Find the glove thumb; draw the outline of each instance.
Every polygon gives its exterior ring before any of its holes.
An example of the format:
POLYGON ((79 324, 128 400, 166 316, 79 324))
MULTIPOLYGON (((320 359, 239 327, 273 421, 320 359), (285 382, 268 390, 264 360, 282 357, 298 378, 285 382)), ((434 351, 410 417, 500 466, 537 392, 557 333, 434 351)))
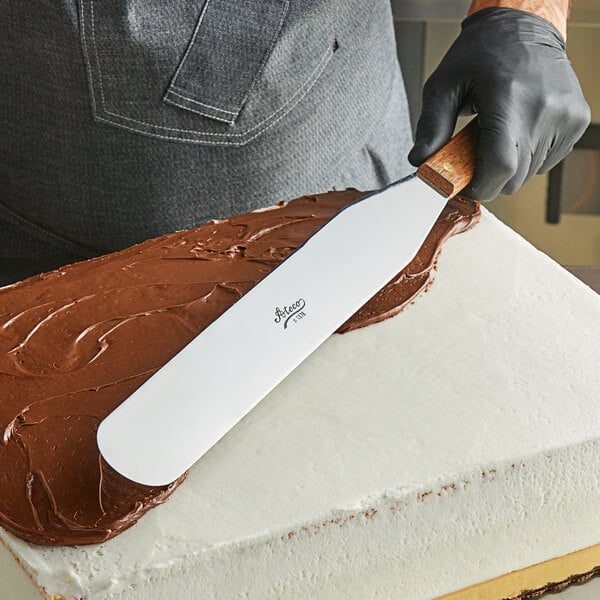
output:
POLYGON ((408 160, 413 166, 417 167, 443 146, 451 137, 454 131, 461 106, 461 102, 455 90, 448 89, 444 90, 431 90, 430 80, 426 83, 423 94, 423 108, 418 121, 414 145, 408 156, 408 160))

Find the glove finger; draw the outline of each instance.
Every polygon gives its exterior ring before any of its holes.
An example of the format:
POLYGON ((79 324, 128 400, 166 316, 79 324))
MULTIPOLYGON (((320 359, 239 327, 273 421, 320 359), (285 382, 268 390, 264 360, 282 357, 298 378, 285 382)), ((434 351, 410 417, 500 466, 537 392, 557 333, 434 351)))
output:
POLYGON ((418 166, 436 152, 450 139, 453 134, 461 104, 460 94, 456 90, 448 89, 442 89, 430 80, 425 85, 423 95, 423 108, 418 121, 414 145, 407 158, 413 166, 418 166))
POLYGON ((487 124, 480 118, 480 126, 481 130, 475 172, 471 182, 460 194, 481 201, 488 201, 493 199, 502 191, 509 181, 517 175, 519 161, 518 146, 508 129, 502 125, 505 121, 501 118, 495 123, 487 124))
POLYGON ((542 174, 546 173, 556 166, 559 163, 572 151, 573 145, 565 148, 564 146, 558 144, 558 148, 553 146, 549 151, 545 159, 541 165, 536 172, 542 174))
POLYGON ((505 187, 502 192, 504 194, 513 194, 536 175, 542 172, 541 169, 548 159, 548 152, 542 152, 531 152, 526 157, 527 161, 522 158, 519 159, 519 176, 522 171, 521 167, 525 164, 529 165, 526 176, 522 178, 515 176, 505 187))
MULTIPOLYGON (((509 195, 513 194, 517 191, 528 181, 535 175, 539 166, 539 159, 535 165, 534 164, 535 158, 534 153, 528 150, 524 152, 520 143, 517 147, 517 166, 515 174, 507 181, 500 192, 502 194, 509 195)), ((524 141, 521 145, 525 145, 524 141)))
MULTIPOLYGON (((536 174, 549 171, 567 156, 572 150, 575 140, 579 138, 587 125, 585 119, 579 119, 575 118, 565 120, 570 125, 564 129, 569 133, 563 135, 547 133, 543 134, 537 141, 534 148, 529 147, 527 151, 523 152, 524 143, 518 147, 519 158, 517 172, 504 187, 501 193, 506 194, 513 194, 536 174)), ((552 131, 552 123, 547 126, 548 133, 552 131)))
POLYGON ((575 103, 566 110, 562 116, 564 122, 563 135, 555 137, 549 144, 549 149, 545 159, 537 171, 538 174, 546 173, 566 157, 572 150, 576 142, 581 138, 591 121, 591 112, 588 104, 581 98, 581 102, 575 103))

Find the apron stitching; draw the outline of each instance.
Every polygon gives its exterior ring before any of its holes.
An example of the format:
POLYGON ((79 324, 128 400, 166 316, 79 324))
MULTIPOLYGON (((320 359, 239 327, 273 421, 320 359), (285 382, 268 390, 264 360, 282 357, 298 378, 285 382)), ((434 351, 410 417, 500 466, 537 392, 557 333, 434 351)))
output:
POLYGON ((213 106, 199 101, 188 97, 182 94, 176 92, 171 90, 176 89, 182 91, 186 91, 181 88, 177 86, 172 85, 170 90, 167 91, 167 93, 170 93, 182 98, 191 102, 213 110, 233 115, 237 115, 239 111, 238 112, 230 111, 213 106))
MULTIPOLYGON (((284 110, 291 103, 293 103, 290 108, 305 96, 327 64, 332 56, 331 48, 328 48, 321 59, 321 61, 309 78, 293 96, 283 105, 262 121, 247 131, 240 133, 216 133, 157 126, 156 125, 114 113, 104 109, 105 113, 113 116, 161 130, 167 130, 186 133, 197 134, 198 136, 215 137, 238 137, 242 138, 262 126, 280 112, 284 110), (308 89, 304 90, 302 89, 308 85, 308 89), (297 96, 303 91, 299 98, 297 96)), ((192 141, 196 138, 180 138, 172 136, 165 139, 181 139, 187 141, 192 141)), ((110 119, 103 119, 107 122, 112 123, 110 119)), ((134 131, 140 131, 138 130, 130 127, 134 131)), ((252 140, 260 131, 256 135, 251 138, 252 140)))
POLYGON ((106 111, 105 99, 104 94, 101 69, 98 54, 96 42, 95 24, 94 13, 94 7, 93 0, 90 0, 91 17, 92 33, 92 40, 94 49, 94 53, 99 76, 98 78, 100 87, 100 95, 102 107, 102 110, 106 111))
POLYGON ((86 25, 84 0, 79 0, 80 14, 80 24, 82 35, 83 52, 86 59, 86 68, 88 75, 88 84, 90 92, 93 113, 96 114, 98 113, 96 102, 96 93, 94 88, 92 67, 91 62, 92 62, 87 45, 86 25))
MULTIPOLYGON (((273 123, 268 124, 264 129, 260 128, 291 104, 290 109, 302 99, 310 89, 329 61, 333 53, 329 46, 317 66, 298 90, 284 104, 253 127, 244 132, 238 133, 219 133, 159 126, 154 124, 142 121, 107 110, 105 100, 102 79, 102 73, 97 50, 94 17, 93 0, 90 0, 92 35, 92 40, 98 77, 102 110, 105 114, 136 123, 161 131, 165 130, 192 134, 196 134, 199 138, 186 138, 174 136, 166 136, 149 132, 145 132, 161 139, 169 139, 185 141, 201 141, 205 137, 243 138, 258 129, 257 133, 244 142, 233 143, 205 142, 210 145, 241 145, 253 139, 263 131, 269 128, 273 123), (308 89, 303 90, 308 84, 308 89)), ((133 127, 128 127, 106 118, 101 118, 96 110, 96 118, 107 123, 118 125, 131 131, 141 131, 133 127)), ((86 36, 86 29, 84 24, 83 31, 84 39, 86 36)), ((275 120, 276 123, 286 112, 275 120)), ((83 9, 82 11, 82 23, 83 21, 83 9)))
MULTIPOLYGON (((128 130, 144 134, 161 139, 201 143, 205 145, 240 146, 251 141, 280 121, 289 111, 289 109, 279 116, 265 127, 247 139, 234 142, 220 141, 211 141, 195 138, 185 138, 178 136, 168 136, 139 129, 98 116, 96 116, 96 119, 122 128, 128 130)), ((318 74, 308 87, 296 100, 290 107, 290 110, 303 99, 310 90, 318 77, 318 74)), ((255 127, 244 134, 198 134, 207 136, 212 135, 221 135, 229 137, 242 137, 257 128, 255 127)), ((321 67, 322 72, 329 61, 328 59, 321 67)), ((331 58, 332 54, 328 53, 326 57, 331 58)), ((150 125, 139 121, 138 122, 145 125, 150 125)), ((175 131, 187 131, 183 130, 175 129, 175 131)), ((116 114, 113 116, 122 117, 116 114)), ((196 132, 191 131, 191 133, 200 133, 196 132)))
MULTIPOLYGON (((172 91, 168 91, 163 100, 168 103, 178 107, 179 108, 184 108, 187 110, 203 116, 212 118, 230 125, 233 125, 235 122, 235 118, 227 117, 212 113, 211 111, 216 109, 206 109, 202 110, 194 108, 185 104, 180 101, 176 101, 169 97, 170 93, 171 94, 179 95, 172 91)), ((185 100, 189 100, 190 102, 194 101, 186 98, 185 100)))
MULTIPOLYGON (((174 76, 171 81, 171 86, 175 82, 183 65, 184 64, 191 49, 194 46, 197 35, 205 15, 210 2, 210 0, 206 0, 205 4, 203 8, 202 12, 196 25, 192 39, 189 44, 184 55, 179 64, 174 76)), ((90 1, 93 3, 93 0, 90 1)))
POLYGON ((262 72, 267 61, 271 54, 284 22, 286 16, 289 9, 289 0, 285 0, 285 5, 279 22, 268 49, 264 56, 259 68, 256 73, 251 84, 246 93, 242 101, 241 106, 243 107, 248 99, 258 79, 262 72))

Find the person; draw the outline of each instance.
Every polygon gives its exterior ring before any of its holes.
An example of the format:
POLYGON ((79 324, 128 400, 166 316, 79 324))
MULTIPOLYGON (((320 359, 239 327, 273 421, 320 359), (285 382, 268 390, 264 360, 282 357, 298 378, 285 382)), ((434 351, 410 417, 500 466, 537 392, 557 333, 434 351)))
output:
POLYGON ((180 0, 169 2, 130 0, 57 0, 51 3, 4 2, 0 7, 0 270, 4 282, 126 247, 144 239, 306 194, 349 187, 375 189, 409 174, 451 136, 459 113, 476 113, 482 130, 476 174, 465 194, 483 200, 514 191, 535 174, 547 171, 567 154, 589 123, 590 112, 565 52, 568 0, 474 0, 459 36, 424 87, 423 106, 413 146, 404 87, 396 55, 389 0, 180 0))

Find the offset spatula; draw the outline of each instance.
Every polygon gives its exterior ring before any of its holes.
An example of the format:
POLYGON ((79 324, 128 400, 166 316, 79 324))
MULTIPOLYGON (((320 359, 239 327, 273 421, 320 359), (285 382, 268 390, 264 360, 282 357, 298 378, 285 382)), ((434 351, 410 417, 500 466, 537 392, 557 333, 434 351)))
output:
POLYGON ((202 332, 101 422, 97 434, 98 446, 105 460, 124 477, 151 486, 167 484, 178 478, 314 350, 413 259, 446 203, 471 181, 475 165, 478 131, 475 119, 444 147, 419 168, 416 174, 369 195, 344 208, 313 235, 299 248, 202 332), (178 427, 166 426, 175 419, 178 427), (252 339, 252 348, 243 341, 252 339))

